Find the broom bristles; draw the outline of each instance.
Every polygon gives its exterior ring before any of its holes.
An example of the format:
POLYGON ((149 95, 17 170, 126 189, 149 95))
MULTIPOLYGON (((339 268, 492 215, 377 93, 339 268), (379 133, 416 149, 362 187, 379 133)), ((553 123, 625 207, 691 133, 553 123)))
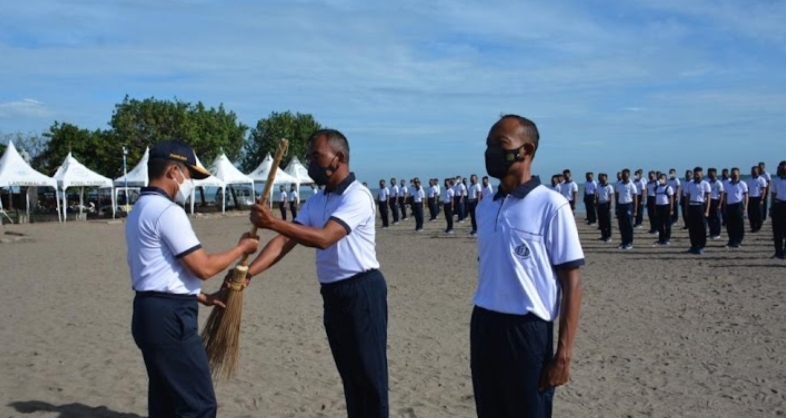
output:
POLYGON ((214 380, 229 380, 234 374, 238 364, 240 340, 240 328, 242 316, 243 300, 243 292, 242 285, 245 280, 248 266, 236 266, 233 272, 233 277, 231 286, 222 290, 222 301, 226 304, 225 308, 213 308, 202 331, 202 339, 206 352, 208 361, 214 380))

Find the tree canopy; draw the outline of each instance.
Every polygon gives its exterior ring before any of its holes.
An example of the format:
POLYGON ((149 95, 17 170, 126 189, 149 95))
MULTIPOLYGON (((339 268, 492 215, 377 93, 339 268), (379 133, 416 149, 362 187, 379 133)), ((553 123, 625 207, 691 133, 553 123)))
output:
POLYGON ((287 165, 294 155, 303 160, 306 154, 306 141, 310 135, 322 127, 311 114, 294 113, 287 111, 281 113, 273 112, 266 118, 260 119, 250 133, 244 149, 244 157, 241 165, 243 170, 248 172, 257 167, 267 153, 274 154, 281 138, 287 138, 289 142, 288 152, 282 162, 282 167, 287 165))

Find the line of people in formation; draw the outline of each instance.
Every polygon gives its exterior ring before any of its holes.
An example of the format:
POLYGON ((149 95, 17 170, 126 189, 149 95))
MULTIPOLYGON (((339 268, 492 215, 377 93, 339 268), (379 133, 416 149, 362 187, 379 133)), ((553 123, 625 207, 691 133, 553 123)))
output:
MULTIPOLYGON (((720 179, 715 168, 708 168, 706 180, 701 166, 687 171, 682 181, 677 177, 675 168, 670 169, 668 174, 657 171, 649 171, 646 180, 641 169, 636 170, 632 179, 628 168, 618 172, 615 184, 610 183, 606 173, 599 173, 597 182, 592 172, 586 173, 583 202, 586 210, 586 224, 599 226, 602 242, 612 242, 612 212, 617 219, 621 241, 617 247, 626 250, 633 248, 634 229, 643 227, 645 207, 649 221, 649 234, 659 235, 654 245, 670 245, 672 229, 682 214, 683 230, 688 230, 690 242, 690 253, 703 255, 708 236, 711 240, 721 239, 722 228, 726 228, 727 248, 740 248, 745 235, 745 218, 747 217, 750 233, 758 233, 769 214, 771 221, 775 253, 772 258, 786 259, 786 161, 780 161, 775 178, 767 172, 763 162, 751 167, 749 179, 741 180, 740 168, 722 169, 720 179)), ((575 211, 579 189, 568 169, 561 174, 554 174, 551 179, 552 189, 566 197, 575 211)))
POLYGON ((442 212, 446 221, 445 234, 454 234, 454 217, 461 224, 469 217, 471 222, 471 230, 469 234, 474 237, 477 233, 477 224, 475 214, 475 209, 480 201, 494 193, 493 189, 489 182, 488 176, 484 176, 479 183, 477 175, 472 174, 469 179, 461 176, 445 179, 441 186, 438 178, 428 179, 428 188, 424 187, 418 177, 409 180, 409 184, 402 178, 398 183, 396 178, 391 178, 389 187, 384 179, 379 180, 379 188, 376 197, 383 229, 389 228, 392 216, 392 225, 398 225, 401 221, 408 220, 407 206, 415 220, 415 231, 420 233, 423 229, 425 218, 424 210, 428 208, 429 222, 435 222, 442 212))

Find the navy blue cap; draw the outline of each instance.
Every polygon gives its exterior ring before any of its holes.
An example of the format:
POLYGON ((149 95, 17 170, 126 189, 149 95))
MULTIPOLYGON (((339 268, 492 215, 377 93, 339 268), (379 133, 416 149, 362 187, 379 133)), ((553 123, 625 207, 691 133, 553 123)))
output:
POLYGON ((195 153, 192 147, 183 141, 177 140, 166 140, 157 143, 149 150, 149 159, 160 159, 169 160, 181 163, 188 168, 192 178, 197 179, 204 179, 211 175, 205 168, 197 165, 195 153))

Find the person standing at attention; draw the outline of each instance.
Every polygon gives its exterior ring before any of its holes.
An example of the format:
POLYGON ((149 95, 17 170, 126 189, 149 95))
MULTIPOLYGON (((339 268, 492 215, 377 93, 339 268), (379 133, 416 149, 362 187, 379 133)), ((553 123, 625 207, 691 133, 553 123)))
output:
POLYGON ((539 136, 535 123, 520 116, 506 115, 493 125, 486 140, 485 163, 489 175, 501 180, 499 192, 491 199, 485 199, 478 205, 478 285, 474 296, 470 330, 470 362, 476 409, 479 418, 521 417, 550 418, 555 388, 568 382, 582 299, 580 268, 585 262, 573 213, 566 199, 541 185, 538 177, 531 175, 531 165, 538 146, 539 136), (559 318, 558 339, 554 350, 554 322, 559 318))
POLYGON ((636 185, 638 193, 638 203, 636 212, 634 212, 634 228, 641 228, 643 224, 643 212, 646 201, 646 181, 643 177, 643 169, 636 169, 634 176, 634 184, 636 185))
POLYGON ((463 223, 466 216, 465 208, 466 208, 465 204, 467 192, 467 188, 462 182, 461 176, 457 176, 454 183, 454 209, 458 216, 458 222, 463 223))
POLYGON ((658 188, 659 184, 660 173, 656 173, 655 171, 649 171, 648 176, 648 181, 645 186, 646 190, 646 198, 647 212, 650 224, 650 228, 648 232, 650 234, 658 233, 658 223, 656 209, 656 189, 658 188))
POLYGON ((622 180, 617 184, 616 191, 617 201, 616 210, 621 238, 621 243, 618 247, 624 250, 628 250, 633 248, 634 231, 634 217, 639 203, 638 199, 639 195, 637 187, 634 182, 630 180, 630 170, 626 168, 621 173, 622 180))
POLYGON ((288 197, 288 195, 285 189, 285 186, 281 185, 279 189, 279 207, 282 219, 285 220, 287 219, 286 212, 287 214, 286 209, 288 197))
POLYGON ((407 200, 409 197, 409 192, 407 188, 405 180, 401 178, 399 189, 399 207, 401 214, 400 218, 402 222, 408 219, 407 212, 407 200))
POLYGON ((659 236, 656 245, 670 245, 671 231, 671 221, 674 210, 675 202, 675 192, 668 183, 665 174, 660 174, 655 191, 655 215, 653 221, 659 236))
POLYGON ((214 418, 217 414, 217 404, 206 353, 197 328, 198 304, 224 307, 218 294, 208 295, 201 291, 202 282, 221 272, 242 256, 256 252, 259 240, 245 233, 236 246, 224 252, 209 254, 203 249, 183 208, 179 205, 190 197, 194 186, 192 179, 206 179, 210 174, 197 164, 193 149, 183 141, 170 140, 157 143, 150 150, 147 164, 149 185, 143 188, 133 210, 129 213, 125 227, 128 263, 132 288, 135 292, 131 327, 134 341, 142 353, 148 376, 148 417, 153 418, 193 417, 202 418, 214 418))
POLYGON ((681 197, 682 195, 682 185, 680 179, 676 175, 676 169, 672 168, 669 171, 669 177, 667 181, 669 186, 673 189, 676 202, 675 203, 674 213, 671 224, 675 225, 679 219, 680 207, 682 203, 681 197))
POLYGON ((377 202, 379 207, 380 215, 382 223, 382 228, 384 229, 388 228, 389 224, 388 207, 388 200, 390 197, 390 191, 386 186, 385 179, 380 179, 379 184, 379 188, 377 198, 377 202))
POLYGON ((775 252, 774 257, 782 260, 786 260, 786 161, 781 161, 777 168, 776 177, 772 179, 771 183, 772 205, 772 223, 775 252))
POLYGON ((730 180, 725 187, 725 205, 727 218, 726 225, 728 238, 727 247, 732 248, 739 248, 743 241, 745 229, 744 224, 744 214, 746 213, 748 202, 748 184, 741 180, 739 168, 734 167, 731 171, 731 176, 730 180))
POLYGON ((561 191, 568 201, 570 205, 571 211, 575 212, 575 207, 577 199, 578 189, 578 185, 573 181, 571 171, 565 168, 562 175, 564 180, 561 186, 561 191))
POLYGON ((472 174, 470 178, 470 185, 467 192, 468 194, 468 208, 469 214, 471 221, 471 228, 470 236, 475 236, 477 232, 477 228, 476 215, 475 211, 478 203, 482 197, 482 190, 478 182, 478 178, 476 174, 472 174))
POLYGON ((494 194, 492 186, 490 185, 488 176, 484 176, 482 179, 482 197, 480 198, 484 199, 493 195, 494 194))
POLYGON ((766 183, 766 187, 765 191, 762 195, 760 205, 762 214, 761 218, 762 222, 766 221, 768 214, 768 201, 770 193, 770 187, 772 179, 771 175, 766 170, 766 166, 764 162, 759 162, 758 165, 760 176, 764 179, 766 183))
POLYGON ((397 182, 395 178, 390 178, 390 191, 389 200, 392 217, 393 222, 392 225, 398 225, 399 223, 398 203, 399 197, 399 187, 397 182))
POLYGON ((685 186, 683 189, 681 198, 682 216, 684 225, 682 229, 687 231, 689 228, 688 214, 689 198, 688 188, 693 178, 693 172, 690 170, 686 170, 685 175, 685 181, 684 179, 685 186))
MULTIPOLYGON (((721 183, 723 187, 725 193, 728 189, 728 185, 731 180, 730 175, 729 169, 723 167, 721 177, 721 183)), ((724 229, 726 226, 727 218, 727 214, 726 199, 723 199, 721 207, 721 224, 724 229)))
POLYGON ((598 184, 593 178, 595 173, 587 172, 585 175, 586 182, 584 188, 584 202, 586 214, 586 225, 595 225, 597 222, 597 210, 596 206, 597 204, 596 195, 598 184))
POLYGON ((762 198, 767 189, 767 184, 765 179, 760 175, 759 166, 751 166, 751 176, 746 181, 748 188, 749 195, 748 210, 748 218, 752 234, 753 233, 757 233, 761 228, 763 223, 762 218, 761 204, 762 198))
POLYGON ((607 243, 612 241, 611 235, 612 233, 611 215, 612 201, 615 195, 615 187, 608 183, 608 177, 606 173, 600 173, 599 176, 600 183, 596 192, 598 218, 599 228, 601 232, 601 240, 607 243))
POLYGON ((688 206, 687 217, 691 247, 688 252, 694 254, 703 254, 707 238, 707 221, 710 211, 710 204, 711 188, 708 182, 703 180, 703 171, 701 167, 696 167, 693 171, 692 181, 685 184, 685 190, 688 206))
POLYGON ((292 184, 290 189, 289 196, 289 208, 292 215, 293 220, 297 217, 297 212, 300 201, 298 189, 296 184, 292 184))
POLYGON ((424 202, 426 196, 419 179, 413 179, 412 196, 412 207, 413 215, 416 221, 415 230, 416 232, 420 232, 423 230, 424 222, 424 212, 423 208, 424 202))
POLYGON ((447 234, 454 234, 454 215, 453 217, 454 210, 455 198, 454 179, 446 179, 444 183, 445 188, 444 192, 443 201, 443 208, 447 225, 445 232, 447 234))
POLYGON ((433 222, 436 221, 438 214, 438 209, 437 211, 439 196, 439 190, 436 179, 429 179, 428 201, 427 199, 430 217, 429 222, 433 222))
POLYGON ((724 199, 723 200, 724 191, 723 182, 717 179, 717 170, 714 168, 709 168, 708 171, 709 184, 711 189, 710 204, 709 214, 707 220, 709 231, 709 237, 714 240, 719 239, 721 233, 722 223, 721 212, 724 199))
POLYGON ((379 269, 375 248, 375 226, 376 214, 374 198, 368 189, 359 183, 349 168, 350 150, 346 137, 337 130, 323 129, 312 134, 307 141, 308 174, 316 183, 326 185, 326 192, 308 200, 293 223, 282 222, 271 215, 268 207, 257 204, 252 209, 250 219, 257 227, 274 231, 278 234, 263 249, 249 267, 250 281, 285 257, 297 244, 316 249, 316 275, 321 287, 324 315, 324 325, 331 351, 343 385, 348 417, 385 418, 389 416, 388 390, 388 367, 386 346, 388 309, 386 280, 379 269))

